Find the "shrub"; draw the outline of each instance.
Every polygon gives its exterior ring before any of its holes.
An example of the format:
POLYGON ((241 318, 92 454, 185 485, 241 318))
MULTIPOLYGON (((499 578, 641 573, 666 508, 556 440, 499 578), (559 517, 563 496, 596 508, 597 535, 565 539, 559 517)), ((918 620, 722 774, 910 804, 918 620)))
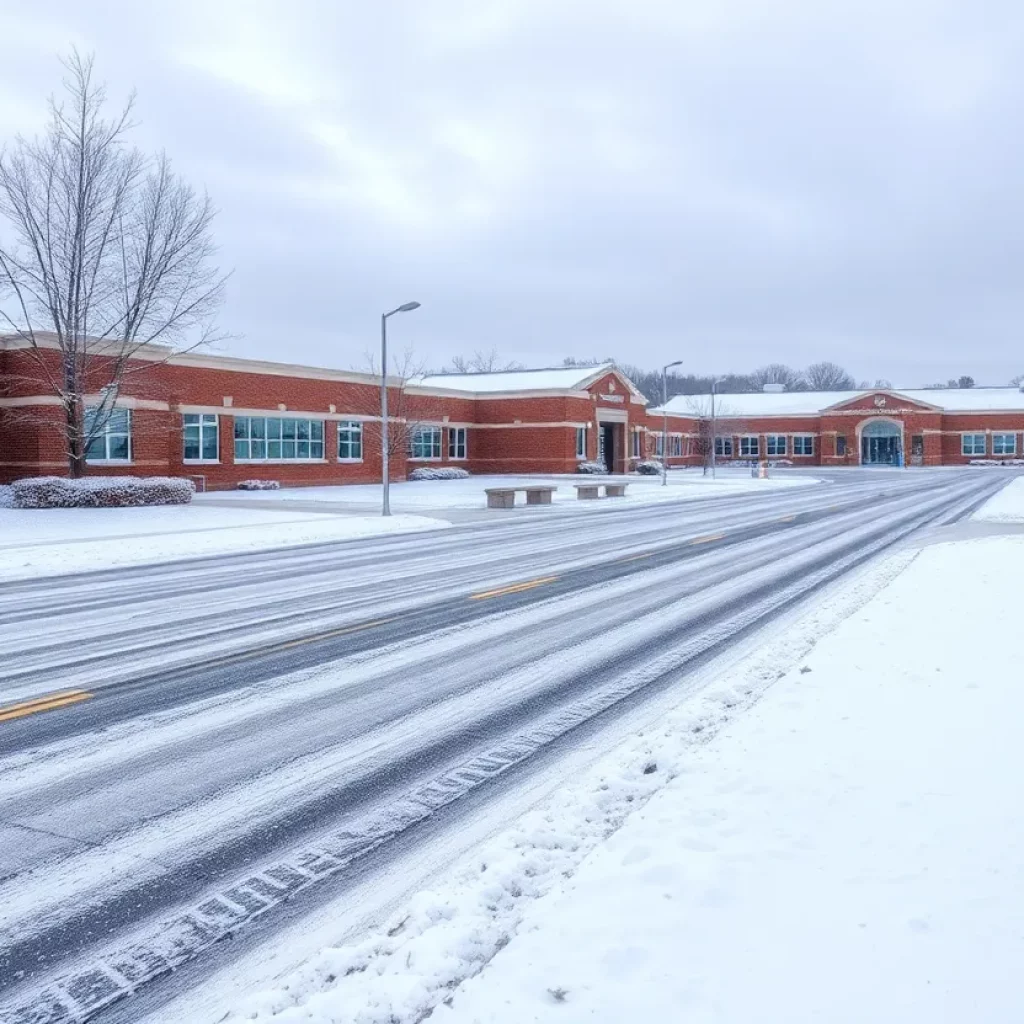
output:
POLYGON ((420 467, 410 473, 408 479, 412 481, 421 481, 467 479, 470 475, 467 470, 456 467, 420 467))
POLYGON ((600 475, 607 475, 608 471, 604 464, 596 462, 584 461, 577 464, 576 468, 576 472, 581 474, 600 475))
POLYGON ((184 478, 168 478, 100 477, 75 480, 55 477, 41 477, 18 480, 12 486, 15 507, 27 509, 98 507, 135 507, 140 506, 186 504, 191 501, 195 488, 191 480, 184 478))
POLYGON ((9 485, 0 485, 0 509, 7 508, 14 508, 14 499, 13 488, 9 485))
POLYGON ((251 491, 280 490, 280 485, 279 481, 273 480, 247 479, 237 483, 236 488, 240 490, 251 491))
POLYGON ((1024 459, 1016 458, 1006 458, 1004 459, 971 459, 969 463, 972 466, 992 466, 1015 467, 1024 466, 1024 459))
POLYGON ((640 461, 636 466, 636 472, 641 475, 650 476, 661 476, 663 469, 662 463, 653 459, 640 461))

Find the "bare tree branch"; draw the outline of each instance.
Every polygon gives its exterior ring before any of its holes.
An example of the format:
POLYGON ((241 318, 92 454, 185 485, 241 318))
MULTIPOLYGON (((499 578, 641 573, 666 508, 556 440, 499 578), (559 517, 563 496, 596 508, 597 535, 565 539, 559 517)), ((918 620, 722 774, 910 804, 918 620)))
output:
POLYGON ((0 238, 0 324, 26 343, 35 384, 57 398, 64 411, 64 443, 72 476, 81 475, 89 445, 104 432, 126 379, 146 372, 163 360, 135 361, 144 345, 165 345, 163 359, 217 339, 215 320, 228 278, 216 268, 211 226, 216 212, 208 196, 199 195, 175 174, 165 153, 150 159, 128 143, 135 101, 134 93, 112 118, 105 118, 106 90, 94 80, 94 59, 74 51, 65 59, 64 100, 49 99, 50 120, 43 138, 18 138, 0 157, 0 216, 8 229, 0 238), (86 417, 85 400, 96 393, 102 397, 86 417))

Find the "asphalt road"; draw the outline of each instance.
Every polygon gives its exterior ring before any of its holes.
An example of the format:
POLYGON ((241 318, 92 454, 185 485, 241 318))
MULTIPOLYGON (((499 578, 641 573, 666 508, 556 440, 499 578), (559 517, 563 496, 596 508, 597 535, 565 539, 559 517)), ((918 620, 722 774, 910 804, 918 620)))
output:
POLYGON ((692 502, 565 511, 555 508, 442 532, 234 556, 5 585, 0 590, 0 1016, 4 1024, 55 1024, 99 1013, 129 992, 192 960, 292 897, 380 855, 392 840, 600 717, 684 678, 689 669, 821 586, 920 528, 957 520, 1006 481, 990 472, 849 473, 819 486, 692 502))

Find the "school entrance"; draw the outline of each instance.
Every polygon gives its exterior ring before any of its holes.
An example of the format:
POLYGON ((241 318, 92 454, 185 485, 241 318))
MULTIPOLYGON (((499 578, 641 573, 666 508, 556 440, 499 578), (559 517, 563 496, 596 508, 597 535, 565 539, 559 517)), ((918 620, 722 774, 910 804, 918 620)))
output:
POLYGON ((903 465, 902 438, 902 430, 899 424, 888 420, 875 420, 866 424, 861 433, 861 464, 866 465, 885 465, 894 466, 903 465))

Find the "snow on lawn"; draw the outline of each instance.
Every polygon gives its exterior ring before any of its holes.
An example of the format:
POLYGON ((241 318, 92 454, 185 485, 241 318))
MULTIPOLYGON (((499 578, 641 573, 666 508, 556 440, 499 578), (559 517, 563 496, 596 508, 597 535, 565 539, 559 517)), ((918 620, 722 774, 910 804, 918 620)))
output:
MULTIPOLYGON (((549 483, 559 488, 553 496, 555 503, 571 502, 573 508, 595 508, 595 503, 577 501, 573 483, 602 482, 609 478, 577 475, 497 476, 481 475, 461 480, 395 482, 390 487, 392 507, 399 511, 451 508, 485 508, 485 488, 549 483)), ((659 478, 630 476, 626 498, 615 501, 641 504, 667 500, 676 500, 761 491, 782 487, 807 486, 818 482, 815 478, 803 476, 771 477, 765 480, 752 479, 749 470, 719 470, 717 481, 696 471, 674 471, 669 473, 667 487, 663 487, 659 478)), ((198 502, 231 500, 296 501, 370 505, 380 504, 381 485, 367 484, 289 488, 255 494, 251 492, 213 492, 195 497, 198 502)), ((521 504, 525 500, 521 494, 518 499, 521 504)))
POLYGON ((990 499, 971 517, 976 520, 1003 522, 1024 522, 1024 476, 1019 476, 990 499))
POLYGON ((556 896, 534 907, 508 948, 433 1017, 443 1024, 501 1024, 686 1020, 734 1024, 766 1019, 810 1022, 1007 1021, 1024 1019, 1024 1002, 1017 975, 1024 944, 1024 822, 1019 812, 1022 756, 1018 593, 1024 573, 1024 540, 1003 538, 930 548, 895 581, 774 687, 757 707, 677 765, 680 775, 589 859, 556 896), (984 640, 964 624, 985 622, 984 640))
POLYGON ((1017 1020, 1022 1003, 1016 978, 1024 929, 1024 821, 1017 812, 1021 763, 1018 722, 1024 714, 1017 639, 1019 582, 1024 574, 1024 538, 998 538, 901 551, 834 592, 649 729, 586 770, 359 942, 325 950, 265 992, 244 997, 227 1020, 282 1024, 413 1024, 428 1015, 445 1024, 524 1024, 530 1022, 692 1021, 740 1024, 758 1020, 857 1022, 1017 1020), (985 622, 983 640, 965 622, 985 622))
POLYGON ((128 508, 106 508, 23 510, 0 509, 0 579, 6 580, 95 570, 320 542, 447 527, 449 523, 420 516, 379 517, 295 512, 286 510, 208 507, 187 505, 128 508))

